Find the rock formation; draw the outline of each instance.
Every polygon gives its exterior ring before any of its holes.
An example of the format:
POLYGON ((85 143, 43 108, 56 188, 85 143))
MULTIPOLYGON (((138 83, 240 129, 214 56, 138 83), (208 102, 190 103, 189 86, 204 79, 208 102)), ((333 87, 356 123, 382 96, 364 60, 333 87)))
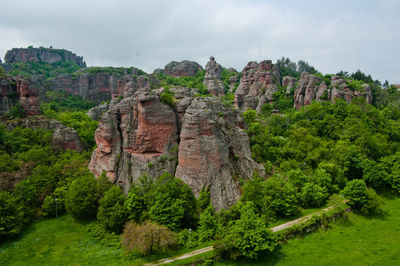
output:
POLYGON ((90 117, 91 119, 99 121, 104 113, 108 110, 108 105, 107 103, 103 103, 103 104, 98 105, 92 108, 88 111, 86 115, 90 117))
MULTIPOLYGON (((305 105, 310 105, 313 100, 321 101, 322 100, 334 102, 338 99, 344 99, 349 104, 354 97, 364 97, 367 103, 372 104, 372 90, 368 84, 363 84, 360 90, 353 90, 349 88, 349 81, 344 79, 339 76, 332 76, 330 82, 329 86, 323 81, 321 82, 320 78, 317 77, 306 72, 302 72, 298 85, 295 90, 294 101, 294 107, 298 110, 305 105)), ((286 84, 284 82, 284 87, 286 84)))
POLYGON ((262 106, 267 102, 273 102, 273 95, 278 89, 278 85, 280 85, 280 76, 278 68, 272 64, 271 60, 266 60, 259 63, 255 62, 249 62, 243 70, 240 83, 235 93, 235 106, 242 110, 246 110, 249 108, 255 109, 259 112, 262 106))
POLYGON ((68 149, 75 150, 80 152, 85 148, 77 133, 74 129, 65 126, 60 122, 56 120, 47 118, 43 116, 33 116, 22 119, 18 119, 5 122, 7 127, 10 131, 16 127, 28 128, 37 129, 45 129, 54 130, 51 141, 52 148, 58 150, 64 150, 68 149))
POLYGON ((186 76, 194 76, 199 70, 203 70, 203 68, 198 63, 191 61, 186 60, 179 62, 173 61, 167 64, 164 68, 164 73, 171 76, 175 77, 186 76))
POLYGON ((291 90, 295 88, 296 86, 297 79, 293 77, 289 76, 284 76, 282 79, 282 86, 286 88, 286 92, 288 95, 291 91, 291 90))
POLYGON ((220 79, 222 71, 222 67, 220 64, 216 63, 215 59, 212 55, 209 62, 206 65, 206 71, 203 83, 206 87, 208 91, 212 94, 216 96, 223 95, 225 94, 225 89, 224 84, 220 79))
POLYGON ((62 49, 37 48, 36 48, 14 48, 6 52, 5 59, 5 63, 15 63, 20 62, 24 63, 31 62, 43 62, 52 64, 57 63, 61 61, 65 61, 72 62, 82 67, 86 67, 86 63, 83 61, 83 57, 77 55, 69 51, 62 49))
POLYGON ((144 89, 138 90, 131 96, 114 105, 103 116, 94 136, 98 147, 93 154, 88 168, 98 177, 104 170, 111 181, 124 187, 125 193, 129 190, 131 183, 144 174, 148 174, 153 178, 165 171, 180 178, 190 186, 196 195, 204 188, 210 187, 212 201, 216 209, 226 208, 233 204, 239 197, 240 193, 237 181, 237 177, 251 178, 253 171, 258 171, 261 175, 265 174, 263 168, 251 159, 248 135, 238 125, 241 120, 237 112, 225 108, 217 98, 193 98, 193 90, 185 88, 170 88, 174 94, 177 102, 175 108, 160 102, 159 91, 152 91, 144 89))

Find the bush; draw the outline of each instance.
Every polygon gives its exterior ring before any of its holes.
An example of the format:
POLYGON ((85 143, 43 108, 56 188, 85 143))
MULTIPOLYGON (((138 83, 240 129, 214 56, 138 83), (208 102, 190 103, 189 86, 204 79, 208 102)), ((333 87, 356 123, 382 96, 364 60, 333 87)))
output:
POLYGON ((343 191, 344 196, 349 200, 348 204, 353 208, 359 210, 366 204, 367 200, 367 187, 364 181, 365 180, 358 179, 354 179, 356 180, 352 180, 346 184, 346 186, 343 191))
POLYGON ((177 247, 177 243, 176 234, 170 231, 164 226, 148 221, 143 224, 139 225, 133 222, 130 222, 125 225, 122 236, 122 244, 127 251, 132 251, 137 254, 144 256, 167 251, 168 250, 177 247))
POLYGON ((68 192, 68 188, 66 187, 58 187, 60 188, 56 188, 52 195, 47 196, 44 201, 41 207, 42 213, 45 216, 56 216, 57 211, 57 215, 61 215, 65 213, 66 212, 65 205, 65 199, 68 192), (57 203, 56 201, 57 198, 57 203))
POLYGON ((11 107, 8 113, 8 119, 21 118, 25 117, 26 116, 26 112, 22 105, 19 103, 17 103, 17 104, 11 107))
POLYGON ((176 106, 175 105, 175 99, 173 95, 169 92, 168 91, 164 91, 160 96, 160 98, 161 102, 169 105, 172 107, 176 106))
POLYGON ((230 228, 227 231, 223 238, 214 245, 214 250, 217 255, 222 257, 236 259, 240 257, 243 257, 251 259, 256 259, 262 255, 265 255, 270 253, 278 246, 272 233, 268 228, 264 221, 255 214, 253 204, 249 201, 242 209, 242 213, 240 219, 236 221, 234 225, 230 228))
POLYGON ((199 226, 198 231, 199 235, 199 239, 201 242, 205 242, 209 241, 213 239, 215 234, 216 234, 217 228, 217 223, 215 218, 213 214, 214 210, 214 209, 211 204, 200 216, 199 221, 199 226))
POLYGON ((299 199, 304 207, 308 208, 313 207, 318 207, 324 204, 329 195, 327 189, 320 186, 316 184, 310 183, 306 183, 302 188, 300 193, 299 195, 299 199))
POLYGON ((98 204, 98 200, 97 183, 96 179, 91 175, 85 175, 73 181, 68 191, 65 202, 66 211, 71 214, 74 218, 79 219, 90 219, 96 217, 98 204))
POLYGON ((110 231, 117 233, 121 232, 126 221, 127 215, 126 209, 124 205, 125 200, 125 196, 122 192, 120 188, 116 186, 112 186, 105 194, 104 197, 99 200, 99 210, 97 215, 97 219, 104 228, 110 231))

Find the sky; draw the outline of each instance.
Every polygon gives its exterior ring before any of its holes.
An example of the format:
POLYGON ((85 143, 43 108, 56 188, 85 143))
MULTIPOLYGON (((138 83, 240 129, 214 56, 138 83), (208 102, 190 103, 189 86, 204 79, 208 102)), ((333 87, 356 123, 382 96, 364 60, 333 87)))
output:
POLYGON ((162 68, 171 61, 191 60, 199 63, 204 67, 210 56, 214 56, 217 62, 226 67, 233 67, 240 72, 249 61, 259 61, 269 59, 275 61, 283 56, 288 57, 293 61, 304 60, 324 74, 336 73, 342 70, 351 73, 360 70, 383 82, 387 80, 391 83, 400 83, 400 0, 344 0, 304 1, 284 0, 277 1, 259 0, 167 0, 162 1, 140 0, 14 0, 10 1, 2 0, 0 15, 0 56, 2 61, 7 50, 32 45, 67 49, 83 57, 89 66, 134 66, 150 72, 157 68, 162 68))

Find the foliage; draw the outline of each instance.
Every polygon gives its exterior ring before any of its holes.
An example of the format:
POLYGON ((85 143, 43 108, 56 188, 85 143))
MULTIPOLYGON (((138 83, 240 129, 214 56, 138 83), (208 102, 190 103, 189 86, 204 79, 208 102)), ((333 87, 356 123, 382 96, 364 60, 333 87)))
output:
POLYGON ((43 216, 53 216, 60 215, 66 213, 65 204, 65 199, 68 192, 68 188, 64 186, 65 187, 60 187, 56 188, 52 194, 46 197, 41 207, 42 211, 43 216))
POLYGON ((97 218, 100 223, 104 228, 113 232, 118 233, 122 232, 123 227, 126 221, 127 215, 126 209, 124 205, 125 200, 125 196, 122 192, 120 188, 116 186, 112 186, 104 195, 99 201, 99 210, 97 214, 97 218))
POLYGON ((144 256, 150 255, 155 253, 164 252, 177 246, 177 241, 175 233, 170 231, 164 226, 148 221, 147 221, 140 225, 132 222, 126 223, 122 236, 122 244, 127 251, 132 251, 137 254, 144 256))
POLYGON ((0 191, 0 243, 7 239, 11 238, 15 236, 22 231, 25 226, 23 216, 23 212, 21 212, 21 207, 10 193, 5 191, 0 191))
POLYGON ((299 79, 302 72, 305 71, 311 74, 315 74, 319 72, 314 68, 315 67, 309 65, 306 61, 302 60, 298 61, 298 63, 293 62, 288 58, 283 57, 280 59, 278 59, 275 65, 279 68, 281 74, 281 78, 288 75, 296 78, 299 79))
POLYGON ((81 69, 81 67, 73 62, 65 61, 60 61, 55 63, 51 64, 43 62, 28 62, 24 63, 20 62, 7 64, 9 69, 8 73, 10 76, 14 76, 21 75, 19 76, 29 77, 33 75, 42 75, 46 78, 52 78, 56 77, 61 74, 72 73, 81 69))
POLYGON ((215 253, 220 257, 236 259, 242 257, 252 259, 256 259, 262 255, 265 255, 271 253, 277 245, 274 237, 271 231, 267 227, 264 221, 257 216, 250 201, 243 208, 241 216, 239 220, 237 220, 231 228, 227 229, 228 230, 221 240, 217 242, 214 246, 215 253))
POLYGON ((176 101, 174 95, 170 92, 168 88, 165 88, 163 93, 160 96, 160 98, 161 102, 166 104, 174 108, 176 104, 175 101, 176 101))
POLYGON ((208 208, 206 208, 199 218, 199 228, 198 226, 199 240, 202 242, 206 242, 212 240, 217 231, 217 222, 214 216, 214 209, 211 204, 208 208))
POLYGON ((207 95, 208 91, 207 90, 203 84, 205 72, 205 70, 201 71, 198 71, 194 76, 190 76, 174 77, 166 75, 161 74, 157 75, 157 77, 160 81, 160 85, 165 88, 171 88, 171 86, 177 86, 191 88, 197 89, 197 90, 200 94, 201 95, 207 95))
POLYGON ((69 214, 76 219, 82 220, 91 219, 96 217, 98 205, 98 194, 96 189, 97 183, 95 178, 91 175, 85 175, 78 178, 72 182, 67 194, 65 201, 65 205, 66 209, 69 214))
POLYGON ((318 207, 324 204, 328 196, 328 191, 324 188, 316 184, 310 183, 306 183, 302 188, 300 193, 299 195, 299 199, 304 207, 310 208, 311 207, 318 207))
POLYGON ((50 101, 47 103, 41 103, 41 110, 45 110, 49 109, 55 112, 78 111, 85 111, 95 106, 95 103, 84 100, 81 95, 71 95, 64 91, 46 91, 46 98, 50 101))
MULTIPOLYGON (((116 67, 88 67, 83 70, 78 72, 79 74, 83 73, 92 74, 96 74, 103 73, 111 75, 113 74, 122 76, 126 74, 132 74, 132 68, 116 67)), ((140 74, 144 74, 146 73, 141 70, 140 69, 140 74)))
POLYGON ((101 245, 108 247, 120 248, 121 246, 121 240, 120 236, 116 234, 105 229, 100 223, 96 221, 91 223, 87 225, 86 230, 92 238, 96 239, 101 245))
POLYGON ((344 195, 349 201, 348 203, 352 208, 357 209, 361 209, 366 204, 367 200, 367 187, 364 181, 360 179, 354 179, 356 180, 352 180, 346 184, 346 186, 343 191, 344 195))
POLYGON ((203 212, 206 209, 211 205, 210 193, 209 189, 203 189, 199 192, 199 196, 197 200, 197 208, 199 213, 203 212))
POLYGON ((26 116, 26 112, 22 105, 19 103, 18 103, 11 107, 8 113, 8 119, 21 118, 25 117, 26 116))

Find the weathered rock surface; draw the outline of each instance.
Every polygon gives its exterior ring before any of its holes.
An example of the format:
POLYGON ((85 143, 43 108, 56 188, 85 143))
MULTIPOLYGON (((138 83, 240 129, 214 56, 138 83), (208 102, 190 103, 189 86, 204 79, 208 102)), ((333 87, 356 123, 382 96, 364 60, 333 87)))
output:
POLYGON ((237 117, 223 107, 220 101, 216 98, 195 98, 183 117, 182 131, 180 135, 179 154, 179 163, 176 171, 175 176, 181 179, 190 186, 196 196, 203 189, 209 188, 212 202, 214 207, 218 210, 229 207, 239 199, 240 193, 237 177, 241 176, 246 179, 251 178, 254 171, 264 174, 264 169, 251 159, 251 155, 248 136, 237 124, 237 117))
POLYGON ((65 149, 75 150, 80 152, 85 148, 77 133, 74 129, 65 126, 60 122, 56 120, 47 118, 43 116, 33 116, 22 119, 12 120, 6 121, 6 125, 9 130, 13 129, 16 127, 28 128, 37 129, 45 129, 54 130, 51 141, 52 148, 59 150, 67 150, 65 149))
POLYGON ((212 55, 209 62, 206 65, 206 71, 203 83, 206 87, 208 91, 212 94, 216 96, 223 95, 225 94, 225 89, 224 84, 220 79, 222 71, 223 70, 221 65, 216 62, 214 57, 212 55))
POLYGON ((92 155, 91 161, 88 168, 98 177, 104 170, 110 179, 124 187, 125 193, 129 190, 131 182, 135 180, 146 173, 152 177, 156 177, 165 171, 175 174, 178 131, 177 120, 176 114, 170 106, 161 103, 158 96, 141 92, 133 96, 125 99, 113 106, 103 116, 94 136, 98 147, 92 155))
POLYGON ((278 68, 272 64, 271 60, 265 60, 258 63, 253 61, 248 63, 242 72, 240 83, 235 93, 235 106, 242 110, 246 110, 249 108, 255 109, 259 112, 262 106, 267 102, 273 102, 273 95, 278 89, 278 85, 280 85, 280 74, 278 68))
POLYGON ((373 97, 371 87, 367 84, 363 84, 361 89, 355 90, 350 89, 348 85, 348 81, 344 79, 339 76, 332 76, 330 82, 331 84, 328 86, 325 82, 321 82, 320 78, 317 77, 306 72, 302 72, 298 85, 295 90, 294 101, 294 107, 298 110, 305 105, 310 105, 313 100, 321 101, 322 100, 334 102, 338 99, 344 99, 349 104, 354 97, 364 97, 367 103, 372 104, 373 97))
POLYGON ((297 79, 293 77, 289 76, 284 76, 282 79, 282 86, 285 87, 286 87, 286 92, 288 95, 291 91, 291 90, 295 88, 296 86, 297 79))
POLYGON ((115 74, 103 73, 90 74, 86 73, 79 74, 78 72, 73 74, 69 74, 61 75, 49 81, 48 90, 62 90, 74 95, 80 95, 86 100, 99 104, 102 102, 107 101, 113 98, 122 97, 128 97, 134 94, 137 89, 159 87, 159 82, 153 75, 143 75, 137 76, 134 72, 133 74, 120 76, 115 74))
POLYGON ((87 113, 87 117, 88 115, 91 119, 99 121, 100 120, 102 115, 108 110, 108 104, 106 103, 95 106, 96 107, 91 108, 87 113))
POLYGON ((44 62, 52 64, 63 61, 67 61, 72 62, 82 67, 86 67, 86 63, 83 61, 83 57, 79 56, 69 51, 62 49, 35 48, 14 48, 6 52, 5 59, 5 63, 13 63, 20 62, 24 63, 29 62, 44 62))
POLYGON ((301 75, 298 86, 296 87, 294 97, 294 107, 298 110, 299 110, 301 106, 308 105, 312 104, 311 103, 313 99, 314 100, 317 92, 320 80, 319 78, 304 71, 301 75))
POLYGON ((32 76, 30 79, 26 78, 17 77, 13 78, 8 77, 0 80, 0 113, 4 113, 9 111, 11 107, 15 105, 16 103, 20 103, 25 110, 26 114, 30 115, 34 115, 39 114, 40 110, 40 104, 39 95, 42 85, 41 78, 38 76, 32 76))
POLYGON ((102 117, 99 127, 96 131, 95 138, 98 147, 93 154, 88 168, 98 177, 104 170, 111 181, 124 187, 126 193, 129 189, 132 182, 144 174, 155 177, 166 171, 180 178, 192 188, 193 192, 197 195, 201 189, 209 187, 213 204, 217 209, 226 208, 233 204, 241 196, 237 182, 237 177, 250 178, 256 169, 262 176, 265 170, 251 159, 251 155, 248 136, 237 124, 242 124, 239 113, 225 108, 217 98, 193 98, 194 90, 187 88, 171 88, 177 101, 175 109, 160 102, 159 95, 160 91, 139 90, 132 96, 124 99, 110 108, 102 117))
POLYGON ((186 76, 194 76, 199 70, 203 70, 202 66, 197 63, 192 61, 185 60, 180 62, 173 61, 167 64, 164 68, 164 73, 171 76, 175 77, 186 76))

